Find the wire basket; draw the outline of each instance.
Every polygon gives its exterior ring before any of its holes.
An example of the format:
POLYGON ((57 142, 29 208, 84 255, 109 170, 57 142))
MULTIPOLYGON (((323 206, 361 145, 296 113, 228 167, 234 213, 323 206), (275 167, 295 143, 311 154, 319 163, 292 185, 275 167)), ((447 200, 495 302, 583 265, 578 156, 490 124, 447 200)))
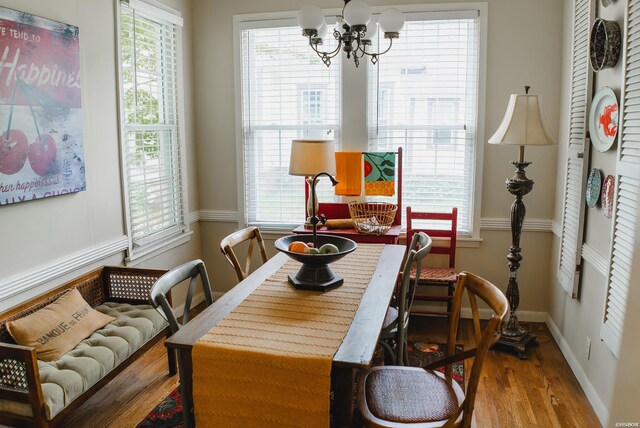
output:
POLYGON ((385 202, 350 202, 348 205, 351 218, 357 231, 364 234, 379 235, 386 233, 390 228, 394 220, 398 205, 385 202))

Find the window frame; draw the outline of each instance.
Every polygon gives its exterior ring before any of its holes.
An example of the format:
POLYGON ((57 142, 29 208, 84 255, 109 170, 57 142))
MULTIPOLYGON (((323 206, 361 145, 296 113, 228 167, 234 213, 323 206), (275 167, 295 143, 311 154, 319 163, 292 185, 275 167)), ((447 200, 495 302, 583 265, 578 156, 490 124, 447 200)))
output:
MULTIPOLYGON (((479 43, 477 105, 475 153, 472 182, 473 187, 470 206, 471 216, 470 234, 458 236, 463 241, 480 242, 480 223, 485 133, 486 76, 487 61, 488 15, 488 4, 481 2, 451 3, 403 5, 394 6, 402 12, 416 16, 449 16, 453 11, 456 15, 465 11, 478 14, 479 36, 479 43)), ((341 98, 340 137, 341 150, 350 151, 367 151, 369 136, 367 113, 370 107, 367 98, 368 60, 363 59, 357 70, 352 60, 348 60, 343 52, 332 61, 342 60, 341 98), (359 95, 354 97, 343 88, 355 88, 359 95), (358 146, 355 141, 363 142, 358 146)), ((238 220, 240 228, 246 226, 246 212, 244 188, 245 184, 243 166, 241 69, 242 71, 240 33, 246 24, 251 22, 252 28, 272 26, 277 22, 284 25, 294 19, 297 11, 234 15, 234 50, 236 117, 236 154, 238 194, 238 220)), ((324 16, 329 19, 340 15, 342 9, 323 9, 324 16)), ((266 227, 273 232, 290 232, 288 228, 266 227)), ((375 16, 388 7, 371 7, 372 12, 375 16)), ((312 51, 309 47, 309 55, 315 55, 312 51)), ((383 55, 379 61, 385 61, 383 55)))
POLYGON ((188 242, 193 234, 189 225, 187 172, 186 167, 186 147, 184 91, 183 52, 182 32, 183 20, 180 12, 154 0, 123 0, 115 2, 116 28, 116 57, 117 61, 118 121, 120 142, 121 174, 123 204, 128 243, 126 265, 136 265, 160 253, 188 242), (125 98, 123 71, 122 34, 122 8, 124 4, 145 18, 162 24, 174 26, 175 36, 175 74, 176 94, 173 100, 175 107, 175 125, 158 124, 155 128, 160 131, 170 128, 175 129, 176 141, 169 147, 162 147, 163 151, 171 151, 178 154, 177 173, 181 181, 180 197, 175 201, 180 205, 178 209, 179 214, 175 227, 151 237, 147 236, 134 241, 132 230, 132 212, 129 198, 130 184, 128 179, 127 146, 127 132, 138 128, 139 124, 127 124, 126 119, 125 98))

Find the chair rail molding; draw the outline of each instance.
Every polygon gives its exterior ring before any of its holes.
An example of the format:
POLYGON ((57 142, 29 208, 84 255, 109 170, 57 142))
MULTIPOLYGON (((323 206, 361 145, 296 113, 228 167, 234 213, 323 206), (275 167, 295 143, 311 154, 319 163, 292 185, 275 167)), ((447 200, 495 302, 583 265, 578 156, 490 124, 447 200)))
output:
MULTIPOLYGON (((522 230, 524 231, 537 232, 553 232, 553 219, 525 219, 522 230)), ((481 218, 480 228, 486 230, 504 230, 511 231, 511 222, 509 218, 481 218)))
POLYGON ((608 273, 609 266, 609 262, 607 258, 603 256, 591 246, 586 243, 582 245, 582 256, 583 260, 587 262, 599 272, 602 276, 606 277, 608 273))
POLYGON ((0 280, 0 301, 46 283, 88 265, 118 253, 124 251, 128 248, 128 241, 127 236, 123 235, 114 239, 91 246, 23 272, 16 274, 4 279, 0 280))
POLYGON ((199 210, 199 220, 205 222, 239 222, 239 215, 237 211, 211 210, 199 210))

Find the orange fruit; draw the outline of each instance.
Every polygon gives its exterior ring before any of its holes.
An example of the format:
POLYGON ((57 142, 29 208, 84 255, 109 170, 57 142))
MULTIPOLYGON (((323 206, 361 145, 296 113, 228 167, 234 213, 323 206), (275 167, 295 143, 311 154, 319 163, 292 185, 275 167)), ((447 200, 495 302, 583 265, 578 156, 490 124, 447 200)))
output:
POLYGON ((304 242, 300 241, 293 241, 295 242, 291 242, 288 248, 289 251, 297 253, 309 253, 309 247, 304 242))

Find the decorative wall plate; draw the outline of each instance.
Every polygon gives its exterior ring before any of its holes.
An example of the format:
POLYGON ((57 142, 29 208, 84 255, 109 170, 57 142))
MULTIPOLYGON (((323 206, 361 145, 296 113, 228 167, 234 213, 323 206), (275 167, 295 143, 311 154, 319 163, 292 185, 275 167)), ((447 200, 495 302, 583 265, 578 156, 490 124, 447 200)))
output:
POLYGON ((615 183, 613 175, 607 175, 602 185, 601 202, 603 213, 606 218, 612 218, 613 208, 614 193, 615 183))
POLYGON ((604 152, 610 149, 615 142, 618 128, 618 104, 616 96, 611 88, 607 87, 603 87, 597 92, 592 101, 589 114, 589 130, 592 142, 596 150, 600 152, 604 152))
POLYGON ((600 197, 600 195, 602 180, 601 171, 595 168, 590 171, 587 182, 586 191, 586 202, 587 206, 591 208, 595 207, 600 197))
POLYGON ((595 72, 601 71, 602 69, 615 67, 619 59, 621 44, 621 35, 620 28, 615 21, 608 21, 597 17, 592 25, 590 37, 590 62, 592 67, 595 72))

